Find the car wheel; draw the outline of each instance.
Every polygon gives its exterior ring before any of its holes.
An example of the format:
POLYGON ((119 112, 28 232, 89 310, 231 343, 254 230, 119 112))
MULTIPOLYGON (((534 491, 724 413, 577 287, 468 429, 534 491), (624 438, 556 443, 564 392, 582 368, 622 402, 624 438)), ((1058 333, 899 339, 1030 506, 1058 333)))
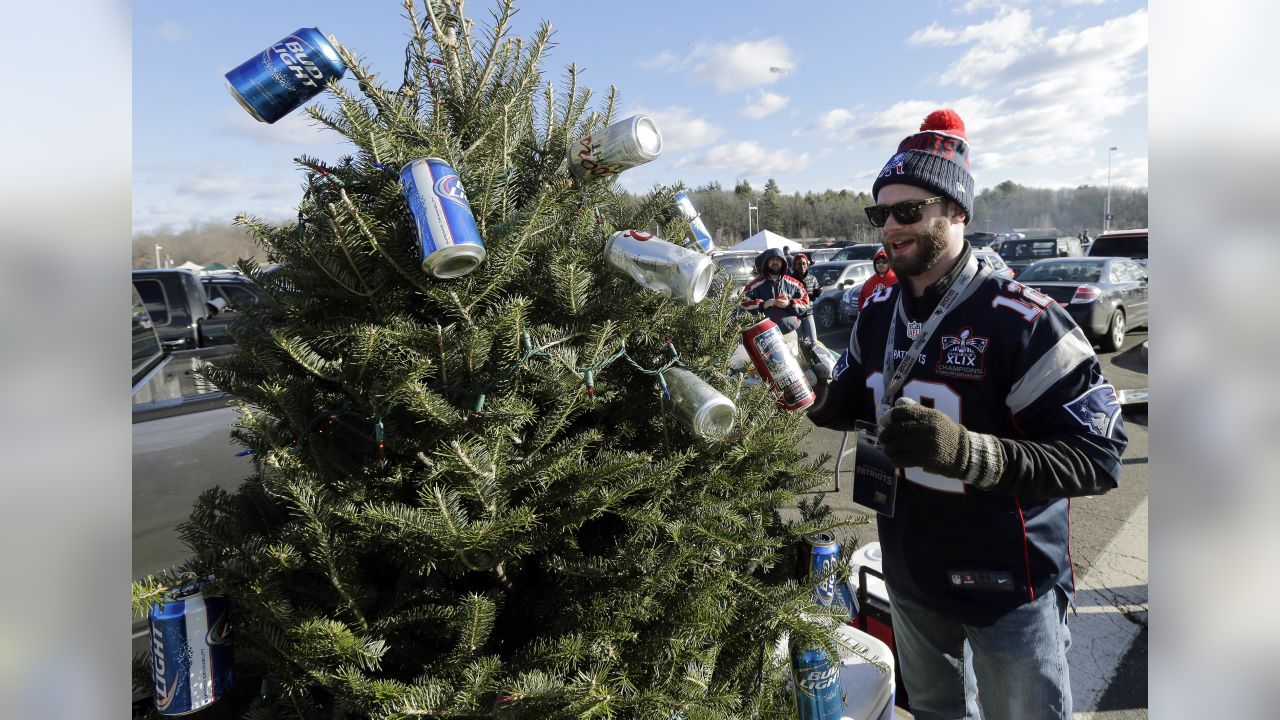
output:
POLYGON ((818 327, 822 330, 828 330, 835 326, 835 309, 832 303, 820 303, 815 312, 815 321, 818 327))
POLYGON ((1125 315, 1122 309, 1116 309, 1112 315, 1106 336, 1102 338, 1101 346, 1104 351, 1109 352, 1113 352, 1118 351, 1123 344, 1125 337, 1125 315))

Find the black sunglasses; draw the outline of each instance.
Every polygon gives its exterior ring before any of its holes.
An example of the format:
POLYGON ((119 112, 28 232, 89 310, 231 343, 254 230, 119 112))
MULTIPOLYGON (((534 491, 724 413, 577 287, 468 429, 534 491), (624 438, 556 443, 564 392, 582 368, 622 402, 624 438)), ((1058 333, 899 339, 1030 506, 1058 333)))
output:
POLYGON ((918 222, 922 219, 924 206, 943 201, 947 198, 940 196, 936 196, 930 198, 904 201, 891 205, 875 205, 866 207, 865 212, 872 226, 877 227, 883 227, 886 223, 890 214, 902 225, 909 225, 918 222))
POLYGON ((883 257, 878 257, 880 258, 875 258, 874 262, 877 264, 882 263, 889 263, 888 259, 883 257))

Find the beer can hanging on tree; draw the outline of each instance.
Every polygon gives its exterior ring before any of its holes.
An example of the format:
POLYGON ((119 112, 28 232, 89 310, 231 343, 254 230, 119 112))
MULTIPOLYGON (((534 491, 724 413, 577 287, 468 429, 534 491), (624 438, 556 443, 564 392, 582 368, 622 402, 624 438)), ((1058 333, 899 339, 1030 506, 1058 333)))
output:
POLYGON ((615 123, 571 143, 568 150, 569 168, 574 177, 580 180, 616 175, 627 169, 652 161, 659 156, 663 144, 660 130, 655 122, 646 115, 636 115, 615 123))
POLYGON ((743 331, 743 344, 760 377, 770 383, 779 396, 778 401, 781 408, 789 411, 807 408, 815 402, 816 397, 804 374, 798 361, 788 346, 779 327, 771 320, 766 318, 743 331))
POLYGON ((704 252, 711 252, 714 248, 714 243, 704 223, 693 206, 687 192, 681 191, 674 195, 675 204, 682 215, 690 221, 690 237, 685 241, 688 247, 697 248, 704 252))
POLYGON ((735 420, 736 407, 730 400, 691 371, 677 366, 664 371, 665 385, 670 397, 670 402, 677 418, 699 436, 708 439, 723 437, 731 431, 735 420))
POLYGON ((444 160, 437 158, 413 160, 400 171, 401 189, 415 225, 423 270, 437 279, 456 278, 470 273, 485 260, 486 251, 463 187, 455 170, 444 160))
POLYGON ((230 612, 228 599, 219 597, 205 597, 198 589, 184 588, 165 601, 151 607, 148 618, 155 705, 158 713, 167 716, 187 715, 213 704, 229 692, 232 681, 232 651, 230 643, 230 612))
POLYGON ((347 69, 334 44, 317 28, 301 28, 225 74, 228 89, 240 105, 256 119, 269 124, 274 123, 320 93, 328 80, 341 78, 347 69))
POLYGON ((628 230, 616 233, 605 242, 604 257, 608 266, 622 276, 629 277, 644 287, 690 305, 700 302, 707 294, 714 272, 714 263, 706 255, 671 243, 639 230, 628 230))

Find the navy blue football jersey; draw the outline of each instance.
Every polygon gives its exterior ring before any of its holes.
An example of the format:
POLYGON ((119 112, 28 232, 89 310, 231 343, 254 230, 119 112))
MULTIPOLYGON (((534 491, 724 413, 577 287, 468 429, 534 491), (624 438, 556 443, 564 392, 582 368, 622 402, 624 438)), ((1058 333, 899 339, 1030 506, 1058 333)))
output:
MULTIPOLYGON (((1069 495, 1106 491, 1115 485, 1127 440, 1115 389, 1105 381, 1092 346, 1064 309, 1047 296, 1014 281, 1000 279, 983 272, 937 326, 908 375, 900 394, 943 412, 969 430, 998 436, 1011 458, 997 487, 990 492, 916 468, 899 469, 899 485, 894 516, 877 518, 886 575, 892 591, 965 623, 987 625, 1011 609, 1062 586, 1070 593, 1074 588, 1069 549, 1069 495), (1094 465, 1085 472, 1097 486, 1082 491, 1069 476, 1087 462, 1094 465)), ((899 301, 903 283, 874 293, 860 312, 822 408, 810 416, 816 424, 850 430, 857 419, 872 421, 885 386, 884 357, 891 313, 897 313, 895 350, 898 361, 910 346, 907 317, 899 301)))

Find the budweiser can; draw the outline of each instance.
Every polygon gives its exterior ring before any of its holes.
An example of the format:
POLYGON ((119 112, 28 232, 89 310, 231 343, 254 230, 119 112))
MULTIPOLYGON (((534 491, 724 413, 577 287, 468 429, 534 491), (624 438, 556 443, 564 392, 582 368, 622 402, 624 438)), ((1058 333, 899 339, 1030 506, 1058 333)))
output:
POLYGON ((790 350, 782 333, 774 322, 766 318, 743 331, 743 344, 761 378, 768 381, 779 394, 779 405, 785 410, 797 410, 807 408, 814 402, 816 397, 803 372, 797 359, 790 350))
POLYGON ((694 208, 687 192, 681 191, 674 195, 676 205, 681 214, 690 221, 690 239, 685 243, 690 247, 695 247, 704 252, 711 252, 714 248, 714 243, 701 218, 694 208))
POLYGON ((662 137, 657 124, 646 115, 636 115, 610 125, 570 144, 568 151, 569 170, 577 179, 588 179, 617 174, 625 170, 651 161, 657 158, 662 148, 662 137))
POLYGON ((300 28, 225 74, 228 89, 240 105, 256 119, 270 124, 275 122, 320 93, 329 80, 341 78, 345 72, 346 66, 335 47, 318 28, 300 28))
POLYGON ((446 161, 438 158, 413 160, 403 167, 400 176, 402 193, 410 210, 417 234, 423 271, 436 278, 447 279, 463 276, 475 269, 486 258, 486 251, 464 190, 456 172, 446 161))
POLYGON ((705 438, 717 438, 728 434, 732 429, 735 419, 736 408, 730 400, 695 374, 683 368, 673 367, 664 372, 671 404, 678 418, 696 434, 705 438))
POLYGON ((229 691, 232 680, 232 660, 230 643, 229 603, 225 598, 205 597, 197 591, 153 606, 148 616, 155 705, 158 713, 167 716, 186 715, 200 710, 216 702, 229 691))
POLYGON ((842 720, 844 707, 844 699, 840 685, 840 664, 833 661, 827 652, 821 648, 803 648, 791 642, 790 656, 797 713, 800 720, 842 720))
POLYGON ((690 305, 700 302, 707 294, 714 272, 714 262, 706 255, 668 242, 638 230, 629 230, 616 233, 605 243, 604 256, 607 265, 617 273, 630 278, 644 287, 661 293, 690 305))
POLYGON ((847 582, 838 581, 836 571, 839 561, 840 545, 829 532, 804 536, 800 574, 801 578, 817 576, 824 579, 813 591, 813 599, 816 605, 825 609, 834 609, 840 611, 846 621, 857 617, 857 605, 851 588, 847 582))

